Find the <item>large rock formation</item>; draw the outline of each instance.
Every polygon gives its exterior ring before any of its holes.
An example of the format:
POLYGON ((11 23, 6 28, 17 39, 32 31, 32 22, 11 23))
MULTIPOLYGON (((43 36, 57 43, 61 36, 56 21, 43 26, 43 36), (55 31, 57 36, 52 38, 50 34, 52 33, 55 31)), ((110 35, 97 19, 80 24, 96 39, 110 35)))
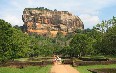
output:
POLYGON ((24 27, 26 32, 29 33, 33 33, 42 34, 44 35, 49 33, 53 36, 56 36, 57 32, 60 31, 65 35, 69 32, 72 32, 76 30, 77 29, 83 29, 84 27, 83 23, 78 16, 73 15, 67 11, 59 11, 55 10, 53 11, 46 8, 41 7, 39 8, 25 8, 23 12, 22 18, 24 23, 23 27, 24 27))

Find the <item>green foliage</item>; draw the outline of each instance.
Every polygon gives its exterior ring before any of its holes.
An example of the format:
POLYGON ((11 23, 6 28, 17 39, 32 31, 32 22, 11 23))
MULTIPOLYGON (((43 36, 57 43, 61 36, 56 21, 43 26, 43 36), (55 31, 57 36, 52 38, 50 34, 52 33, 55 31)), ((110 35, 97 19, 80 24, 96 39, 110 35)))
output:
POLYGON ((30 41, 28 36, 27 35, 22 33, 22 31, 18 30, 13 28, 13 32, 12 39, 13 37, 12 48, 11 52, 12 54, 12 58, 25 57, 27 57, 30 50, 29 45, 30 45, 30 41))
POLYGON ((0 19, 0 57, 2 61, 5 60, 9 59, 10 58, 9 54, 10 55, 9 51, 11 50, 12 36, 12 31, 13 33, 11 25, 3 20, 0 19))
POLYGON ((116 46, 115 44, 116 42, 116 17, 113 17, 113 18, 107 21, 103 21, 95 26, 95 27, 92 28, 94 29, 86 29, 82 30, 78 29, 75 31, 76 35, 74 36, 73 37, 73 38, 70 43, 70 49, 71 47, 70 52, 71 50, 70 55, 71 56, 78 56, 78 57, 82 55, 82 56, 87 55, 115 55, 116 53, 116 48, 115 50, 116 46))
POLYGON ((28 44, 29 46, 29 41, 27 35, 23 34, 22 31, 14 28, 8 23, 3 20, 0 20, 0 30, 1 28, 0 33, 0 39, 1 37, 0 42, 0 55, 1 61, 7 61, 7 60, 16 58, 21 57, 26 57, 29 50, 28 44))
MULTIPOLYGON (((45 36, 34 34, 28 34, 30 35, 25 34, 21 31, 19 26, 17 26, 17 25, 13 27, 7 22, 4 22, 6 21, 0 19, 0 61, 3 61, 12 60, 16 58, 30 57, 47 56, 52 56, 53 54, 57 54, 70 57, 77 57, 91 55, 115 55, 116 53, 116 44, 115 46, 116 40, 116 17, 113 17, 112 19, 105 21, 103 21, 92 28, 94 29, 85 29, 83 30, 77 29, 75 32, 69 33, 65 36, 63 34, 60 30, 60 27, 56 37, 52 38, 51 38, 48 36, 45 37, 45 36)), ((59 24, 60 20, 52 23, 59 24)), ((57 15, 53 18, 58 19, 59 19, 59 16, 58 18, 57 15)), ((40 8, 43 9, 45 8, 40 8)))
POLYGON ((103 54, 107 55, 111 54, 109 55, 115 55, 116 53, 116 44, 115 46, 116 42, 116 26, 115 26, 111 28, 110 28, 107 33, 105 33, 104 37, 101 43, 102 43, 102 49, 100 49, 101 53, 103 50, 104 53, 103 54))
POLYGON ((89 54, 91 52, 92 44, 91 46, 92 38, 87 37, 87 35, 85 34, 76 34, 72 40, 71 39, 70 45, 71 49, 73 52, 72 51, 72 56, 79 56, 77 57, 82 56, 89 54))
MULTIPOLYGON (((94 46, 96 50, 97 53, 100 53, 104 55, 115 55, 116 53, 116 48, 115 50, 116 46, 115 44, 116 42, 116 17, 113 17, 113 18, 107 21, 102 21, 101 25, 100 23, 99 26, 100 26, 99 29, 95 29, 100 32, 101 32, 101 36, 99 40, 97 41, 96 42, 94 46), (99 31, 100 27, 101 27, 101 31, 99 31)), ((97 26, 95 27, 98 27, 98 24, 97 26)))
POLYGON ((70 46, 64 46, 66 47, 62 47, 64 48, 60 50, 60 54, 62 54, 62 55, 67 57, 71 56, 71 50, 70 46))
POLYGON ((49 56, 53 55, 54 51, 58 51, 56 49, 60 47, 57 47, 55 39, 49 38, 50 37, 45 37, 41 35, 36 35, 38 36, 30 36, 31 42, 30 49, 31 47, 30 56, 30 57, 39 56, 49 56))
POLYGON ((17 25, 16 25, 12 27, 19 30, 21 30, 21 27, 17 25))
POLYGON ((49 9, 42 7, 37 8, 39 7, 35 8, 35 9, 40 10, 44 10, 51 11, 49 9))

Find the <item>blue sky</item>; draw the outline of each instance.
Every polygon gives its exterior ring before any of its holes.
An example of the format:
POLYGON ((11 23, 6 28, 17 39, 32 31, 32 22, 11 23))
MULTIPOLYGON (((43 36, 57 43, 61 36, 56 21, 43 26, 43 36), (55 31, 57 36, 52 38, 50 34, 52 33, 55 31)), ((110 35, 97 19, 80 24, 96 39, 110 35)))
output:
POLYGON ((96 24, 101 22, 103 20, 107 20, 113 17, 114 16, 116 16, 116 0, 0 0, 0 19, 3 19, 8 22, 12 24, 13 25, 19 25, 19 26, 23 25, 22 17, 23 11, 26 8, 32 8, 41 7, 45 7, 52 10, 56 9, 62 11, 60 10, 67 11, 68 11, 74 14, 75 15, 79 16, 83 22, 85 26, 85 28, 91 28, 96 25, 96 24))

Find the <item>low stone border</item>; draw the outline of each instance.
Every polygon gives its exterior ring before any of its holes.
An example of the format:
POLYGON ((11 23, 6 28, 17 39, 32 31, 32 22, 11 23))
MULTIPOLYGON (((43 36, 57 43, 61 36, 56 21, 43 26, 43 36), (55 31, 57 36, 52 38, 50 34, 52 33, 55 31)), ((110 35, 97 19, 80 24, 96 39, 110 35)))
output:
POLYGON ((87 70, 93 73, 116 73, 116 68, 104 68, 102 69, 89 69, 87 70))
POLYGON ((101 65, 99 64, 103 65, 114 64, 116 64, 116 61, 83 61, 81 62, 76 62, 72 63, 75 65, 73 66, 77 65, 76 66, 80 65, 78 66, 82 66, 85 65, 83 66, 88 65, 101 65))
POLYGON ((1 62, 0 67, 13 67, 20 68, 28 66, 45 66, 53 63, 50 61, 46 61, 36 62, 32 62, 24 61, 26 62, 16 61, 11 61, 13 62, 2 63, 1 62))
POLYGON ((80 60, 87 61, 109 61, 111 59, 105 58, 97 58, 99 59, 95 58, 79 58, 80 60))
POLYGON ((116 60, 104 61, 75 61, 69 60, 65 60, 64 59, 63 64, 70 64, 74 66, 79 66, 92 65, 101 65, 99 64, 103 65, 112 64, 116 64, 116 60))

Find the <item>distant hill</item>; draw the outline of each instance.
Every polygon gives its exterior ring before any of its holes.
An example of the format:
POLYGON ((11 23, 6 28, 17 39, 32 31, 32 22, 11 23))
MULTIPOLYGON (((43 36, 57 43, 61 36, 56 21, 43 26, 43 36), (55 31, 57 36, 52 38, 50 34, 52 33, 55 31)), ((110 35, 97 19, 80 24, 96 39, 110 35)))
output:
POLYGON ((73 14, 68 12, 69 11, 58 11, 55 9, 54 11, 43 7, 39 7, 41 8, 25 8, 23 12, 22 19, 24 23, 23 28, 24 32, 31 33, 36 33, 42 35, 48 35, 48 32, 51 36, 55 37, 58 32, 59 31, 63 33, 65 36, 68 33, 75 31, 77 29, 84 29, 84 27, 83 23, 79 17, 74 15, 73 14))

